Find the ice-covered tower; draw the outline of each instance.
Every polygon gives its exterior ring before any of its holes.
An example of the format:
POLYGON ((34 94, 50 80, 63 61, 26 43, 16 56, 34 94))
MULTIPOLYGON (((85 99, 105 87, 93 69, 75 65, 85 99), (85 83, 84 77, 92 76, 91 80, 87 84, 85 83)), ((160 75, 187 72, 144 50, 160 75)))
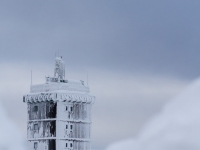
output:
POLYGON ((65 64, 61 57, 56 57, 55 64, 54 77, 46 77, 46 84, 32 85, 31 84, 30 93, 23 96, 23 102, 27 103, 27 130, 28 150, 90 150, 91 140, 90 141, 91 121, 91 107, 94 101, 95 97, 89 94, 89 88, 85 85, 83 81, 79 80, 65 80, 65 64))

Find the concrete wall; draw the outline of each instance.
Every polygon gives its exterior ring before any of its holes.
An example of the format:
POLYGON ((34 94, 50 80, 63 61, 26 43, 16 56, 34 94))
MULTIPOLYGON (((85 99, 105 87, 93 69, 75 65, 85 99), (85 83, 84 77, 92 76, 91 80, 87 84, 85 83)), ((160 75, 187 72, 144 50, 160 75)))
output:
POLYGON ((67 120, 80 120, 90 122, 91 120, 91 104, 81 103, 64 102, 57 102, 57 117, 58 119, 67 120), (67 111, 66 109, 67 107, 67 111))
POLYGON ((28 150, 56 150, 56 144, 55 140, 40 140, 36 141, 28 141, 28 150), (34 146, 36 143, 37 146, 36 147, 34 146))
POLYGON ((29 150, 86 150, 90 150, 90 139, 91 117, 91 104, 82 103, 62 102, 52 103, 54 102, 41 102, 37 103, 28 103, 28 117, 27 132, 29 150), (34 149, 34 143, 38 143, 37 145, 37 149, 34 149))
POLYGON ((74 123, 66 121, 57 121, 56 123, 57 131, 56 129, 57 137, 62 138, 84 138, 89 139, 90 137, 90 124, 86 123, 82 123, 74 122, 74 123))
POLYGON ((57 143, 56 146, 56 150, 90 150, 90 142, 86 142, 80 141, 79 142, 75 141, 63 140, 57 140, 56 143, 57 143), (66 144, 67 142, 67 146, 66 148, 66 144), (71 146, 70 144, 72 144, 72 148, 71 146))

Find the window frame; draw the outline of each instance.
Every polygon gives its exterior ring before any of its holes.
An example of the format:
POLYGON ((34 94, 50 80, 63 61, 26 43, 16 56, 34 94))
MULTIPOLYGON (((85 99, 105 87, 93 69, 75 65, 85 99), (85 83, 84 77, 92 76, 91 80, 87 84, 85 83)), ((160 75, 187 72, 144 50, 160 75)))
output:
POLYGON ((39 130, 39 126, 38 123, 35 123, 33 126, 33 130, 35 131, 39 130), (37 126, 37 130, 36 128, 37 126))
POLYGON ((38 142, 34 142, 34 149, 37 149, 38 147, 38 142))
POLYGON ((66 106, 65 109, 65 111, 68 111, 68 106, 66 106))
POLYGON ((36 104, 33 108, 33 112, 38 112, 38 106, 36 104))

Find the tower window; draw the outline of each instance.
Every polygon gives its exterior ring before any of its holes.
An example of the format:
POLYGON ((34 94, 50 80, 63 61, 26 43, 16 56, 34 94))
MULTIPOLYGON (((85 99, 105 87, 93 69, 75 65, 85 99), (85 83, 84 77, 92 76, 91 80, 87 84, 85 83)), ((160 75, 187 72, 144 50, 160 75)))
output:
POLYGON ((34 149, 37 149, 38 147, 38 143, 36 142, 34 142, 34 149))
POLYGON ((66 147, 68 147, 68 143, 66 143, 66 147))
POLYGON ((66 129, 68 129, 68 125, 66 125, 66 129))
POLYGON ((70 143, 70 147, 74 146, 72 145, 74 144, 70 143))
POLYGON ((70 107, 71 111, 73 111, 73 107, 70 107))
POLYGON ((38 110, 38 106, 34 106, 33 109, 34 112, 37 112, 38 110))
POLYGON ((34 124, 34 130, 38 130, 38 124, 34 124))
POLYGON ((70 129, 73 129, 73 125, 70 125, 70 129))
POLYGON ((66 110, 67 112, 68 108, 66 105, 66 110))

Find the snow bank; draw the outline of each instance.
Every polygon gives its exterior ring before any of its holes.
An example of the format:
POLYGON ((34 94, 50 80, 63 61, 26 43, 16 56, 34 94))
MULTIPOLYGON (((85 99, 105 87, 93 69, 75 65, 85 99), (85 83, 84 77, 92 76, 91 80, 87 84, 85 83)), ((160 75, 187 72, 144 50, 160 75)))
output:
POLYGON ((200 78, 194 82, 184 91, 178 96, 165 106, 160 114, 154 117, 145 127, 137 138, 138 139, 130 139, 115 143, 109 146, 106 150, 164 150, 199 150, 200 148, 200 90, 200 78))
MULTIPOLYGON (((18 129, 13 123, 11 120, 9 120, 5 113, 4 109, 2 107, 0 103, 0 150, 25 150, 25 143, 26 143, 18 129)), ((16 114, 17 112, 17 110, 21 108, 14 108, 13 106, 13 109, 16 109, 16 114)))

